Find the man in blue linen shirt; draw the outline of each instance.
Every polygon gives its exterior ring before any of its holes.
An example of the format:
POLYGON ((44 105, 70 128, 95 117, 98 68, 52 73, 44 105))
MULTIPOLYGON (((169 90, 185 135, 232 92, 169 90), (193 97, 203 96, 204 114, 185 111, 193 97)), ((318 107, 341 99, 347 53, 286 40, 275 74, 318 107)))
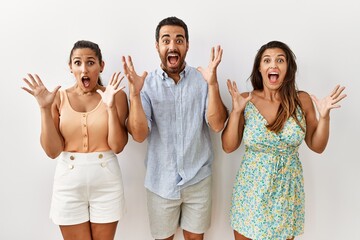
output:
POLYGON ((161 20, 156 29, 156 47, 162 63, 159 68, 149 74, 145 72, 140 77, 135 71, 131 57, 123 58, 124 71, 129 81, 130 101, 130 111, 127 126, 135 141, 141 142, 148 138, 148 149, 146 157, 146 169, 145 186, 147 190, 147 199, 151 232, 154 239, 172 239, 179 225, 183 230, 185 239, 203 239, 204 233, 210 226, 211 212, 211 167, 213 156, 209 127, 216 132, 221 131, 227 118, 227 111, 221 99, 217 80, 216 71, 222 56, 222 50, 219 45, 216 50, 212 47, 210 63, 207 69, 200 68, 196 69, 186 64, 185 59, 189 47, 187 26, 183 21, 175 17, 171 17, 161 20))

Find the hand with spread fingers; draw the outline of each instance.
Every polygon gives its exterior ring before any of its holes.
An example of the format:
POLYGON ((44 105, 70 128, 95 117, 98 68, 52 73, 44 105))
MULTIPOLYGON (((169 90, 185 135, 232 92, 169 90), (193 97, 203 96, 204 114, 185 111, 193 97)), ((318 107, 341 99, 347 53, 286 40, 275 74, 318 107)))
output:
POLYGON ((238 89, 235 81, 231 82, 230 80, 227 80, 227 86, 232 99, 232 111, 237 112, 239 113, 244 111, 245 107, 247 102, 251 100, 252 96, 251 97, 251 92, 246 98, 242 96, 238 89))
POLYGON ((148 73, 145 70, 141 76, 139 76, 136 72, 130 55, 129 57, 128 55, 127 60, 123 55, 122 59, 123 67, 125 76, 127 77, 129 84, 130 95, 132 96, 136 96, 140 95, 140 92, 144 84, 144 81, 148 73))
POLYGON ((29 88, 23 87, 21 88, 26 91, 35 97, 40 107, 41 108, 45 108, 49 107, 49 109, 54 101, 56 94, 61 86, 58 86, 51 92, 50 93, 43 83, 40 78, 37 74, 31 75, 33 74, 28 74, 28 79, 23 77, 23 81, 27 84, 29 88))
POLYGON ((201 67, 198 67, 197 69, 203 76, 209 85, 212 85, 217 84, 217 74, 216 72, 217 68, 221 61, 223 52, 223 49, 222 49, 219 44, 216 48, 216 53, 214 47, 212 47, 211 52, 210 61, 208 67, 205 69, 201 67))
POLYGON ((116 93, 125 88, 125 86, 119 86, 122 81, 124 77, 120 72, 116 73, 117 72, 113 73, 108 85, 106 87, 105 91, 103 91, 99 89, 97 91, 101 96, 102 97, 102 101, 110 108, 114 106, 114 100, 116 93))
POLYGON ((337 85, 328 96, 324 97, 323 99, 319 99, 315 96, 311 94, 311 97, 315 104, 316 108, 319 113, 320 117, 325 118, 329 117, 330 111, 332 109, 341 107, 338 103, 347 96, 346 94, 342 94, 342 93, 345 89, 345 87, 343 86, 337 85))

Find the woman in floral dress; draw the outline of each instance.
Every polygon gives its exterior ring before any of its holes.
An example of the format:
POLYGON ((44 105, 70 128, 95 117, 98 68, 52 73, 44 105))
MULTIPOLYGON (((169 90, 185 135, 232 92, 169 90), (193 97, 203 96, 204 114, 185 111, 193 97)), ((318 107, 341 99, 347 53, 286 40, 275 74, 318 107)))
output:
POLYGON ((228 80, 227 84, 232 100, 232 109, 227 125, 222 134, 222 142, 224 151, 229 153, 237 149, 243 139, 245 147, 245 154, 236 178, 233 191, 231 213, 231 225, 234 230, 235 239, 278 240, 294 239, 294 237, 303 233, 304 227, 304 193, 302 168, 298 152, 299 146, 304 139, 310 149, 318 153, 323 152, 328 142, 329 132, 330 110, 341 106, 337 103, 347 96, 342 93, 345 87, 336 86, 332 92, 322 100, 296 89, 295 78, 297 67, 294 54, 286 44, 276 41, 272 41, 262 46, 256 55, 250 79, 254 90, 249 93, 240 93, 237 88, 236 83, 228 80), (319 115, 317 119, 314 102, 319 115))

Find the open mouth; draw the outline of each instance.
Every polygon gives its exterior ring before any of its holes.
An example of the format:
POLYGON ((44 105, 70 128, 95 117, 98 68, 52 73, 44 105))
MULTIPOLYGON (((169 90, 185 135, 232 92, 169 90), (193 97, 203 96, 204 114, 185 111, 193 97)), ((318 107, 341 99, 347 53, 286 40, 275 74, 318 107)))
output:
POLYGON ((81 79, 83 83, 83 84, 85 87, 89 87, 90 85, 90 78, 86 76, 83 76, 81 79))
POLYGON ((268 74, 268 76, 270 83, 276 83, 276 82, 279 77, 279 73, 275 72, 272 72, 268 74))
POLYGON ((167 60, 170 65, 172 65, 172 66, 177 64, 179 60, 179 54, 175 53, 169 53, 167 56, 167 60))

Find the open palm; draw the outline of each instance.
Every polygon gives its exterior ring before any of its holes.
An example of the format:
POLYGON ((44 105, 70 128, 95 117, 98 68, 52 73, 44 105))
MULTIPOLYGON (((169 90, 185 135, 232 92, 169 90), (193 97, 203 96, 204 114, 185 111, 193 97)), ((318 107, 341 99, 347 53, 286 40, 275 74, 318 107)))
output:
POLYGON ((139 95, 142 88, 144 84, 145 79, 147 75, 147 73, 145 70, 141 76, 140 76, 136 73, 132 60, 130 56, 129 55, 126 62, 126 60, 124 56, 122 58, 124 72, 128 80, 129 84, 130 94, 133 96, 135 96, 139 95))
POLYGON ((103 103, 105 104, 110 108, 114 106, 114 104, 115 94, 124 88, 126 87, 124 86, 119 87, 120 84, 124 76, 120 76, 121 72, 115 73, 117 72, 113 73, 108 85, 106 87, 105 91, 103 91, 99 89, 96 91, 101 95, 103 103))
POLYGON ((58 86, 51 92, 46 88, 40 78, 37 74, 33 74, 35 75, 28 74, 28 79, 23 77, 23 81, 27 84, 29 88, 23 87, 21 88, 26 91, 35 97, 41 109, 42 108, 46 108, 51 107, 54 101, 56 94, 60 87, 61 86, 58 86))
POLYGON ((339 102, 346 97, 346 94, 342 94, 343 90, 344 92, 345 87, 341 87, 340 85, 337 85, 330 94, 322 99, 318 99, 315 95, 311 95, 311 97, 314 102, 318 112, 321 117, 328 117, 330 113, 330 110, 334 108, 340 108, 339 102))
POLYGON ((219 46, 217 46, 216 51, 216 53, 214 46, 211 50, 211 52, 210 61, 208 67, 205 69, 201 67, 198 67, 197 70, 200 71, 204 78, 207 82, 210 85, 215 84, 217 83, 217 79, 216 72, 217 68, 221 61, 222 57, 223 49, 219 46))
POLYGON ((238 112, 242 112, 245 108, 247 102, 251 100, 251 94, 247 97, 246 98, 242 96, 238 89, 235 81, 231 82, 230 80, 227 80, 227 86, 230 94, 232 98, 232 101, 233 111, 238 112))

